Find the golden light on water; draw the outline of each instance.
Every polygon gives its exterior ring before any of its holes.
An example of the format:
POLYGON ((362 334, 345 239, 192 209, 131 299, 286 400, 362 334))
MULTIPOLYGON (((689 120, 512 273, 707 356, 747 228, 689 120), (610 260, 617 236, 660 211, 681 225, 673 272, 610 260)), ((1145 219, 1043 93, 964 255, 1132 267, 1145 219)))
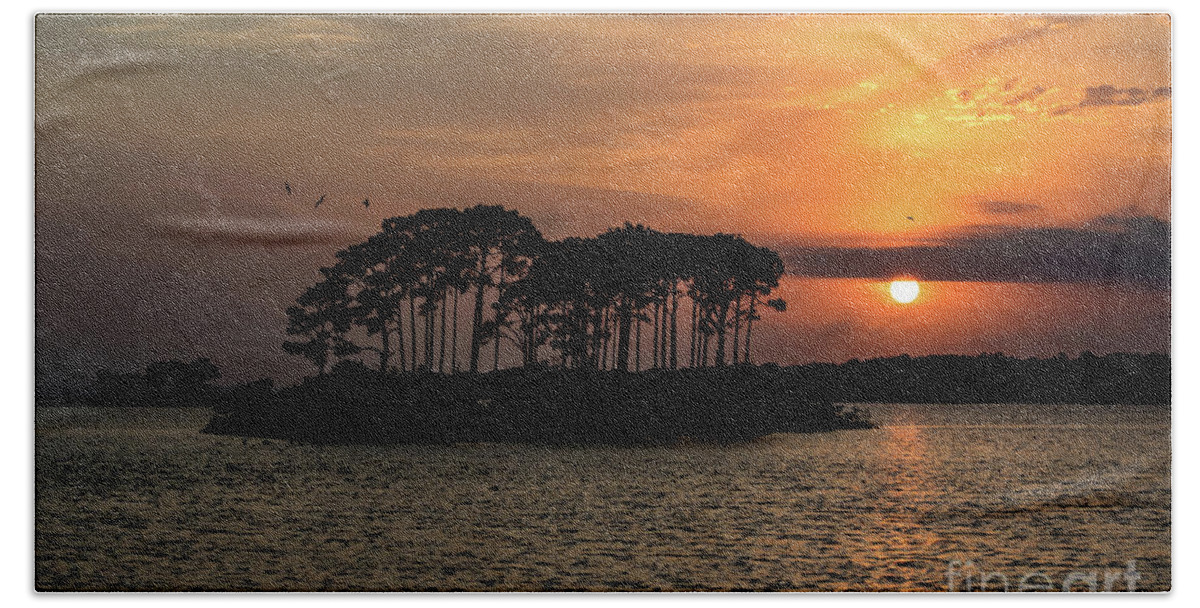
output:
POLYGON ((913 302, 919 295, 920 291, 920 287, 917 281, 913 280, 897 280, 891 282, 889 290, 892 298, 899 303, 905 304, 913 302))

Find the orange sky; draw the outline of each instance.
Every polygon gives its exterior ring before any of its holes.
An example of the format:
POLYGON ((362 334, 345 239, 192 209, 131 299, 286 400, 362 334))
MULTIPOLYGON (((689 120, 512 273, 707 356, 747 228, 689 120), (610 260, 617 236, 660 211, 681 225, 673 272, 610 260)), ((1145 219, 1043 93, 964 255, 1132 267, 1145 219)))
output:
MULTIPOLYGON (((551 238, 593 234, 629 219, 667 230, 738 232, 760 243, 876 247, 941 241, 986 227, 1087 228, 1106 216, 1170 218, 1171 109, 1170 18, 1160 15, 478 16, 50 16, 36 21, 36 106, 39 339, 96 323, 118 325, 130 312, 44 322, 44 311, 69 309, 93 296, 65 278, 86 267, 107 269, 131 288, 150 276, 205 283, 214 300, 279 299, 300 290, 331 251, 376 230, 381 219, 429 206, 498 203, 521 210, 551 238), (176 253, 153 259, 164 248, 193 248, 194 259, 176 253), (214 275, 181 277, 180 263, 214 275), (227 268, 223 256, 255 261, 227 268), (272 248, 288 238, 307 247, 272 248), (293 183, 297 196, 283 194, 283 181, 293 183)), ((216 319, 186 317, 194 294, 181 289, 150 294, 185 331, 216 319)), ((1169 339, 1169 322, 1158 331, 1157 349, 1169 339)), ((839 291, 815 295, 836 304, 839 291)))
MULTIPOLYGON (((214 214, 313 221, 317 216, 278 196, 282 179, 350 201, 367 194, 380 203, 376 215, 347 218, 331 207, 325 219, 364 223, 462 193, 443 181, 521 182, 630 192, 610 216, 758 235, 891 240, 936 235, 944 228, 995 222, 979 204, 1003 200, 1040 206, 1038 211, 1002 220, 1032 225, 1072 224, 1128 208, 1169 218, 1170 111, 1170 22, 1165 16, 703 16, 515 17, 340 17, 332 16, 86 17, 42 19, 38 33, 38 140, 60 160, 86 160, 109 170, 119 162, 128 174, 108 176, 119 184, 150 172, 175 187, 138 202, 106 200, 110 184, 57 183, 53 194, 138 209, 164 221, 214 214), (1090 86, 1147 91, 1138 105, 1081 105, 1090 86)), ((552 190, 521 205, 535 220, 571 204, 552 190)))

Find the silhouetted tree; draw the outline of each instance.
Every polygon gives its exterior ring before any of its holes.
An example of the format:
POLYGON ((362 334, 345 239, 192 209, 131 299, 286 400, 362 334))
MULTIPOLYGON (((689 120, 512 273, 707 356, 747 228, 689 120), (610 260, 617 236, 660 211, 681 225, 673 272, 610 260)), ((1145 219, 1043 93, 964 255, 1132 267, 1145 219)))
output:
POLYGON ((331 357, 343 357, 361 352, 361 348, 346 337, 352 326, 353 314, 350 308, 350 297, 348 290, 351 279, 332 268, 322 268, 325 279, 305 291, 297 300, 297 305, 287 309, 288 325, 286 332, 301 339, 285 341, 283 347, 286 352, 308 358, 317 367, 319 375, 325 375, 331 357))
MULTIPOLYGON (((662 283, 662 266, 665 258, 666 242, 665 235, 640 225, 626 223, 624 227, 607 231, 596 238, 596 266, 593 270, 597 294, 607 300, 605 311, 610 309, 616 313, 611 316, 612 333, 617 335, 614 367, 620 371, 628 371, 634 318, 646 304, 654 299, 656 290, 662 283)), ((606 323, 604 327, 607 336, 610 323, 606 323)))
POLYGON ((349 282, 348 290, 353 296, 349 306, 352 322, 364 327, 368 335, 380 335, 379 365, 380 371, 389 371, 392 352, 391 334, 396 332, 402 370, 406 365, 404 346, 403 315, 405 297, 411 297, 412 279, 412 268, 410 260, 406 258, 407 235, 384 231, 359 244, 350 246, 336 254, 339 260, 337 269, 349 282))
POLYGON ((93 383, 83 391, 83 402, 96 406, 184 407, 211 406, 221 390, 211 383, 221 376, 220 370, 208 358, 198 358, 188 362, 176 359, 152 362, 140 373, 115 373, 106 369, 99 370, 93 383))
POLYGON ((440 371, 457 371, 458 298, 473 291, 469 370, 479 372, 481 346, 491 339, 493 371, 500 366, 500 340, 509 339, 519 352, 522 366, 536 364, 541 346, 558 349, 562 367, 629 370, 631 354, 636 368, 641 370, 641 323, 651 322, 650 368, 678 368, 680 297, 691 300, 689 365, 706 367, 712 342, 717 347, 711 361, 719 367, 727 363, 728 332, 732 329, 732 362, 749 362, 753 322, 758 320, 762 304, 782 311, 782 299, 766 300, 784 270, 778 255, 730 234, 703 236, 661 232, 629 223, 591 238, 571 238, 547 244, 528 218, 498 206, 478 206, 465 209, 429 209, 384 221, 380 232, 337 253, 338 263, 322 271, 327 279, 304 294, 289 312, 289 331, 308 340, 289 342, 288 351, 309 357, 323 374, 331 358, 367 351, 379 352, 379 370, 388 372, 394 352, 400 352, 402 368, 440 371), (378 336, 378 344, 353 342, 347 335, 356 326, 355 336, 378 336), (409 351, 405 352, 404 309, 408 310, 409 351), (487 307, 492 308, 491 320, 483 317, 487 307))
POLYGON ((146 366, 145 375, 147 388, 164 393, 181 392, 196 392, 202 387, 221 377, 219 368, 207 358, 199 358, 189 362, 179 360, 157 361, 146 366))
MULTIPOLYGON (((758 318, 758 301, 777 287, 784 270, 782 262, 776 253, 764 247, 755 247, 740 237, 723 234, 707 237, 699 237, 696 241, 692 264, 691 296, 697 301, 698 323, 701 336, 700 361, 702 366, 707 364, 709 339, 715 338, 716 342, 713 363, 718 367, 726 365, 727 337, 730 329, 740 333, 741 323, 746 319, 747 339, 751 332, 751 322, 758 318), (743 309, 742 300, 748 300, 748 307, 743 309)), ((778 300, 771 308, 782 309, 782 300, 778 300)), ((743 358, 748 361, 749 340, 743 358)), ((736 354, 733 362, 739 362, 736 354)))
POLYGON ((491 287, 499 287, 502 291, 505 286, 498 276, 502 271, 521 266, 531 253, 536 251, 542 237, 529 219, 503 207, 478 205, 464 210, 458 232, 458 253, 470 262, 463 273, 462 278, 466 284, 474 287, 475 295, 471 329, 469 371, 473 373, 478 372, 480 350, 487 337, 483 330, 484 320, 483 315, 486 290, 491 287))
MULTIPOLYGON (((761 318, 758 312, 757 304, 777 287, 784 270, 784 265, 776 252, 764 247, 755 247, 744 259, 739 278, 736 282, 738 294, 735 322, 740 323, 741 318, 745 317, 745 344, 742 354, 742 363, 751 363, 751 340, 753 323, 761 318), (747 309, 743 311, 741 307, 742 295, 750 302, 747 309)), ((786 312, 786 302, 781 298, 766 299, 767 307, 777 312, 786 312)))

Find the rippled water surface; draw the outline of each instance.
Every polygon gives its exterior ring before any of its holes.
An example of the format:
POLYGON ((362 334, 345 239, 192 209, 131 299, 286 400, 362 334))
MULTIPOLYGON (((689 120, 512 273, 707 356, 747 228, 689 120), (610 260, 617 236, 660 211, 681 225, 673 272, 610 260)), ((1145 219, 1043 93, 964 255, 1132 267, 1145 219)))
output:
POLYGON ((991 588, 1060 585, 1073 573, 1084 590, 1090 575, 1123 591, 1131 559, 1139 589, 1165 590, 1170 588, 1170 416, 1168 408, 1129 406, 1025 406, 868 405, 880 428, 809 435, 777 435, 746 445, 655 448, 554 448, 489 444, 442 447, 319 447, 201 435, 207 411, 37 410, 36 579, 42 589, 567 589, 942 590, 974 583, 986 575, 991 588))

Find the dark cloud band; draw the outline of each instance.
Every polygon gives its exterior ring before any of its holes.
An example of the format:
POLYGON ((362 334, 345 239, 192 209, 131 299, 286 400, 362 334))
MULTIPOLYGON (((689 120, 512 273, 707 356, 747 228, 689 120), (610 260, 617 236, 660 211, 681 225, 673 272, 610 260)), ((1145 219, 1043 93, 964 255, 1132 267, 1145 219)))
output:
POLYGON ((1102 85, 1095 87, 1087 87, 1084 99, 1080 102, 1079 107, 1094 106, 1127 106, 1138 105, 1160 99, 1171 98, 1171 87, 1160 87, 1153 89, 1145 89, 1136 87, 1126 88, 1119 88, 1109 85, 1102 85))
POLYGON ((985 213, 995 215, 1016 215, 1036 212, 1040 211, 1044 208, 1037 204, 1006 201, 986 201, 979 204, 980 209, 985 213))
POLYGON ((289 246, 319 243, 339 243, 356 234, 350 227, 340 223, 282 219, 276 218, 266 220, 246 218, 180 218, 171 217, 159 219, 152 224, 156 231, 161 234, 200 242, 219 242, 233 244, 253 244, 267 246, 289 246))
POLYGON ((892 248, 843 248, 839 247, 795 248, 785 251, 783 258, 790 274, 801 276, 836 278, 869 278, 884 279, 905 275, 927 280, 950 281, 1064 283, 1112 283, 1135 284, 1154 289, 1170 288, 1170 224, 1151 217, 1109 218, 1093 227, 1079 229, 1057 228, 1022 229, 1008 228, 985 228, 951 239, 943 244, 892 248))

